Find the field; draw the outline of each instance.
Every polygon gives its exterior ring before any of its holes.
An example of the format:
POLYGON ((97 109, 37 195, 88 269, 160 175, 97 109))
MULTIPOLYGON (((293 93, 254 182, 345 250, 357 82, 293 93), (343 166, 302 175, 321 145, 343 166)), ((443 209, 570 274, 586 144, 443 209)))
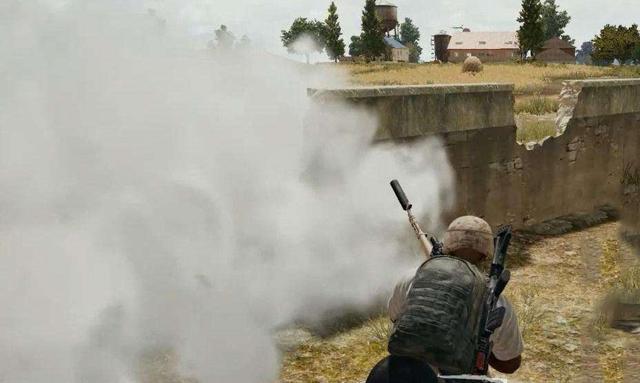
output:
MULTIPOLYGON (((640 381, 640 335, 634 335, 607 327, 600 306, 607 293, 613 290, 629 291, 640 287, 640 265, 631 263, 633 256, 629 247, 618 240, 618 223, 609 223, 559 237, 547 237, 519 235, 511 251, 512 282, 506 292, 516 309, 525 344, 522 367, 516 374, 508 377, 510 382, 594 382, 619 383, 640 381)), ((327 339, 311 338, 285 356, 281 377, 282 383, 307 382, 326 383, 333 382, 354 383, 363 382, 371 367, 386 354, 386 336, 389 326, 388 320, 382 316, 373 319, 358 328, 327 339)))
POLYGON ((475 75, 462 73, 461 64, 416 64, 382 63, 380 64, 347 64, 336 66, 337 70, 346 71, 352 84, 359 86, 376 85, 418 85, 441 84, 498 83, 507 83, 514 84, 515 103, 514 110, 519 117, 517 121, 518 130, 517 137, 519 142, 538 141, 556 133, 554 118, 559 106, 558 97, 562 88, 563 81, 581 79, 640 77, 640 67, 602 67, 579 65, 551 64, 485 64, 483 72, 475 75))
POLYGON ((462 73, 460 64, 404 64, 388 63, 384 64, 347 64, 339 66, 348 71, 352 82, 356 85, 415 85, 438 84, 497 83, 510 83, 515 85, 515 95, 558 94, 563 80, 577 79, 633 77, 640 77, 640 68, 625 67, 621 68, 578 65, 492 64, 485 64, 483 72, 473 75, 462 73))

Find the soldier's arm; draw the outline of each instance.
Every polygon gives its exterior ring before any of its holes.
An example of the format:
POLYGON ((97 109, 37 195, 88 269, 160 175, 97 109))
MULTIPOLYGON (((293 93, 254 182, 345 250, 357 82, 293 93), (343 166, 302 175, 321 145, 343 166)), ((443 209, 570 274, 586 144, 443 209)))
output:
POLYGON ((506 308, 505 317, 502 325, 497 329, 492 338, 494 345, 492 354, 490 356, 489 363, 493 368, 502 373, 511 374, 518 370, 521 364, 521 355, 523 351, 523 342, 516 315, 511 305, 506 298, 501 297, 500 305, 506 308))
POLYGON ((521 365, 521 355, 518 355, 517 357, 507 361, 499 360, 493 352, 490 357, 489 362, 490 366, 499 372, 507 374, 511 374, 517 371, 521 365))

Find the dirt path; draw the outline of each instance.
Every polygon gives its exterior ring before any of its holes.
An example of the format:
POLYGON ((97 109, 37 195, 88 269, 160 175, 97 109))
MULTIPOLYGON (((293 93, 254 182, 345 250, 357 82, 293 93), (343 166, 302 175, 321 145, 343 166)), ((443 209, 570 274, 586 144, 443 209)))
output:
MULTIPOLYGON (((522 368, 516 374, 507 377, 510 382, 604 382, 609 383, 640 382, 640 336, 607 328, 598 318, 598 303, 619 274, 636 258, 629 247, 618 241, 618 223, 610 223, 557 237, 534 237, 519 235, 513 247, 511 256, 512 282, 506 292, 516 308, 525 340, 522 368)), ((386 320, 382 318, 366 324, 360 328, 327 340, 312 340, 285 356, 281 378, 282 382, 358 382, 364 380, 368 371, 385 353, 384 328, 386 320)))

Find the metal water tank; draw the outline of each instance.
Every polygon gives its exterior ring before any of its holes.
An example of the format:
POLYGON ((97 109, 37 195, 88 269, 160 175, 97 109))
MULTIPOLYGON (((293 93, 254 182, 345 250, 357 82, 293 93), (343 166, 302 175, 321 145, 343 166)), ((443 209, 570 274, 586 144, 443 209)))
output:
POLYGON ((382 24, 382 29, 384 33, 395 30, 398 24, 397 6, 389 2, 384 0, 376 1, 376 13, 377 17, 381 20, 382 24))
POLYGON ((445 63, 448 62, 448 47, 452 36, 446 33, 441 33, 433 36, 434 50, 435 58, 441 62, 445 63))

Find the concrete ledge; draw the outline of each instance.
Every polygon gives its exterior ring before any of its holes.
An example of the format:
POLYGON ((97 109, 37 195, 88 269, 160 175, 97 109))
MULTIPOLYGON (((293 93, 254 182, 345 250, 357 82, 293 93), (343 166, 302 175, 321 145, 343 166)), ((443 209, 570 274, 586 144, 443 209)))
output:
POLYGON ((574 118, 583 118, 634 113, 640 113, 640 79, 611 79, 607 80, 601 80, 567 81, 566 86, 581 90, 578 99, 573 115, 574 118))
POLYGON ((515 126, 513 107, 514 101, 512 84, 455 84, 450 85, 371 87, 362 87, 338 89, 309 89, 308 93, 315 102, 340 102, 345 101, 370 110, 378 119, 379 127, 376 140, 409 138, 443 133, 467 131, 495 127, 515 126))
POLYGON ((366 87, 353 87, 326 89, 317 89, 311 88, 307 90, 309 96, 316 99, 329 98, 348 98, 352 99, 359 98, 384 97, 399 96, 410 96, 440 94, 461 93, 476 93, 508 91, 513 91, 514 87, 512 84, 490 83, 484 84, 442 84, 419 86, 388 86, 366 87))

